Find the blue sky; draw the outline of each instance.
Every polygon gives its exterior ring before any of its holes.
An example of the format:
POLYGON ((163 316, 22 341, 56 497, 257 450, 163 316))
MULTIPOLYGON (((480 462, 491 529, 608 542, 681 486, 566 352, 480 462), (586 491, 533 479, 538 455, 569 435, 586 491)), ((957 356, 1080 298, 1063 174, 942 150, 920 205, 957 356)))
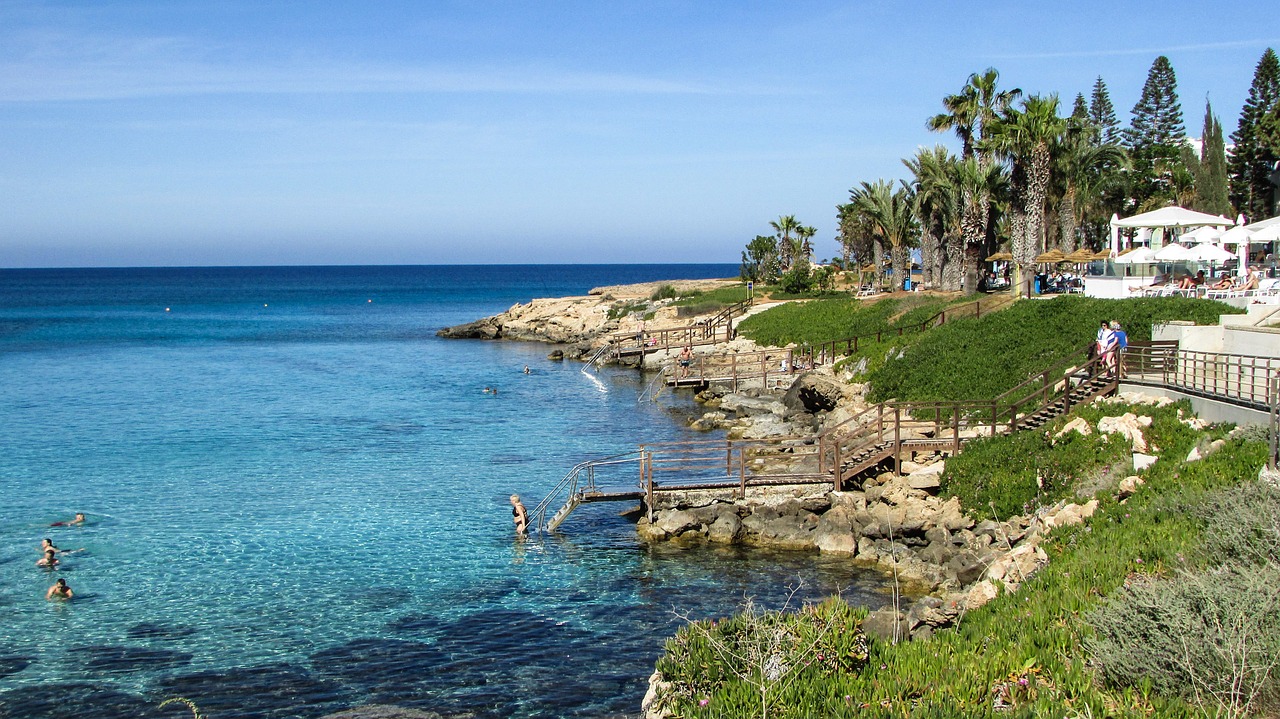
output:
POLYGON ((1124 124, 1155 56, 1166 53, 1175 67, 1189 133, 1198 136, 1207 95, 1230 133, 1263 50, 1280 46, 1280 22, 1267 2, 1182 3, 1054 2, 917 3, 805 2, 216 2, 0 2, 0 267, 69 266, 563 262, 736 262, 745 243, 783 213, 818 228, 816 252, 835 255, 835 207, 859 181, 905 176, 900 160, 922 145, 955 142, 923 126, 970 73, 995 66, 1005 86, 1061 95, 1066 105, 1102 74, 1124 124))

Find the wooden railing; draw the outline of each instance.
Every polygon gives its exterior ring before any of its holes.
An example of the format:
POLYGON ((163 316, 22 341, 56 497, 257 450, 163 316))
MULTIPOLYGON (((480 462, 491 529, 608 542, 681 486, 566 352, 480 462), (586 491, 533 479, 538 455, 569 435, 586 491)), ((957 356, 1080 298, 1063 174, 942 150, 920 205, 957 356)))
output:
MULTIPOLYGON (((842 355, 857 352, 860 344, 873 340, 880 343, 886 337, 901 337, 908 333, 923 331, 944 324, 950 319, 972 316, 979 319, 985 312, 990 313, 993 307, 1011 302, 1006 298, 981 300, 939 311, 920 324, 882 330, 874 333, 790 349, 767 350, 717 355, 700 355, 694 358, 687 367, 681 367, 677 359, 668 360, 663 370, 669 383, 700 383, 718 380, 731 382, 735 392, 741 380, 762 378, 767 387, 769 377, 790 376, 830 362, 842 355)), ((683 347, 679 343, 667 345, 671 347, 683 347)))
POLYGON ((969 437, 1011 433, 1028 424, 1038 413, 1051 412, 1055 415, 1068 412, 1074 404, 1115 388, 1116 381, 1101 357, 1039 374, 994 400, 927 402, 887 402, 874 405, 813 437, 783 437, 753 440, 714 440, 643 445, 640 480, 648 496, 663 490, 736 487, 744 495, 748 487, 772 484, 830 483, 837 492, 861 469, 859 463, 890 456, 900 465, 902 448, 956 452, 969 437), (663 474, 681 477, 679 486, 664 485, 659 478, 663 474))
POLYGON ((614 333, 610 338, 610 344, 618 354, 664 350, 669 352, 683 347, 731 341, 734 334, 733 319, 742 315, 752 306, 754 300, 750 298, 724 308, 712 317, 693 324, 680 327, 630 332, 614 333))
MULTIPOLYGON (((804 348, 800 354, 808 354, 813 363, 825 364, 840 356, 856 353, 860 344, 870 341, 882 342, 885 337, 900 337, 907 333, 921 332, 945 324, 948 320, 971 316, 979 319, 984 312, 983 299, 941 310, 919 324, 886 329, 872 333, 824 342, 804 348)), ((987 299, 985 311, 989 314, 998 305, 1008 304, 1009 299, 987 299)))
POLYGON ((791 348, 722 354, 698 354, 688 360, 688 365, 682 365, 679 358, 668 360, 662 370, 668 384, 679 384, 684 381, 700 384, 712 381, 728 382, 735 393, 741 380, 762 378, 766 387, 771 379, 788 377, 812 367, 804 358, 797 358, 791 348))

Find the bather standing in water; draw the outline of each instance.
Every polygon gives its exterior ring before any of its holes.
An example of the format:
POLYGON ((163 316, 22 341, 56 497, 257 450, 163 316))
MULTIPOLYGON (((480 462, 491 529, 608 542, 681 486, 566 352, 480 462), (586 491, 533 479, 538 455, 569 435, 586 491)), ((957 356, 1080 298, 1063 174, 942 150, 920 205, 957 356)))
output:
POLYGON ((59 561, 56 557, 56 551, 53 549, 48 549, 45 552, 43 557, 36 562, 36 566, 54 569, 58 566, 59 561))
POLYGON ((46 600, 69 600, 73 598, 74 594, 70 587, 67 584, 65 579, 59 578, 54 585, 50 587, 46 594, 46 600))
POLYGON ((527 512, 518 495, 513 495, 509 498, 513 508, 513 521, 518 535, 526 535, 528 520, 527 512))

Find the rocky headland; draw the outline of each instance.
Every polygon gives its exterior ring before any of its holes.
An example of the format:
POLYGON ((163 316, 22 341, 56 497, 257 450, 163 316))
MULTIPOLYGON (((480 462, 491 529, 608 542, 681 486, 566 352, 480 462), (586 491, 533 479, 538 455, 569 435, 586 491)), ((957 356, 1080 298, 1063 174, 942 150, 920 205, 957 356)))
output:
POLYGON ((568 346, 557 348, 557 358, 581 358, 604 342, 614 333, 639 331, 642 326, 650 331, 687 325, 696 319, 683 315, 681 309, 671 299, 651 299, 658 290, 668 286, 681 294, 710 291, 739 284, 737 279, 706 279, 702 280, 675 280, 593 288, 587 295, 555 298, 540 298, 514 305, 505 312, 464 324, 441 329, 436 334, 445 338, 530 341, 568 346))

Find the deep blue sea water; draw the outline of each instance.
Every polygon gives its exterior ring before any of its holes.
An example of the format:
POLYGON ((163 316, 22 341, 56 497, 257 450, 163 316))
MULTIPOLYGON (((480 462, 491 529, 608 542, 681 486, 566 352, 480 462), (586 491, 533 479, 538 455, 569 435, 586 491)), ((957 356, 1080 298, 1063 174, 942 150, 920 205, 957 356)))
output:
POLYGON ((189 697, 215 718, 317 717, 355 705, 382 703, 478 717, 597 717, 635 714, 663 640, 680 624, 676 613, 706 616, 728 614, 749 594, 768 604, 784 599, 787 586, 803 582, 803 597, 842 591, 855 602, 884 604, 880 578, 818 554, 642 546, 616 505, 585 505, 554 536, 515 541, 507 495, 519 492, 531 508, 577 461, 632 450, 640 442, 690 438, 682 418, 695 410, 685 394, 640 400, 647 380, 635 370, 602 370, 589 378, 578 363, 550 363, 546 345, 438 339, 435 330, 496 313, 535 297, 581 294, 597 285, 736 274, 729 265, 349 267, 0 270, 0 718, 191 716, 185 708, 156 709, 165 697, 189 697), (74 552, 55 573, 34 566, 42 536, 74 552), (78 595, 69 603, 46 602, 43 593, 60 576, 78 595), (89 515, 84 527, 48 527, 77 512, 89 515))

